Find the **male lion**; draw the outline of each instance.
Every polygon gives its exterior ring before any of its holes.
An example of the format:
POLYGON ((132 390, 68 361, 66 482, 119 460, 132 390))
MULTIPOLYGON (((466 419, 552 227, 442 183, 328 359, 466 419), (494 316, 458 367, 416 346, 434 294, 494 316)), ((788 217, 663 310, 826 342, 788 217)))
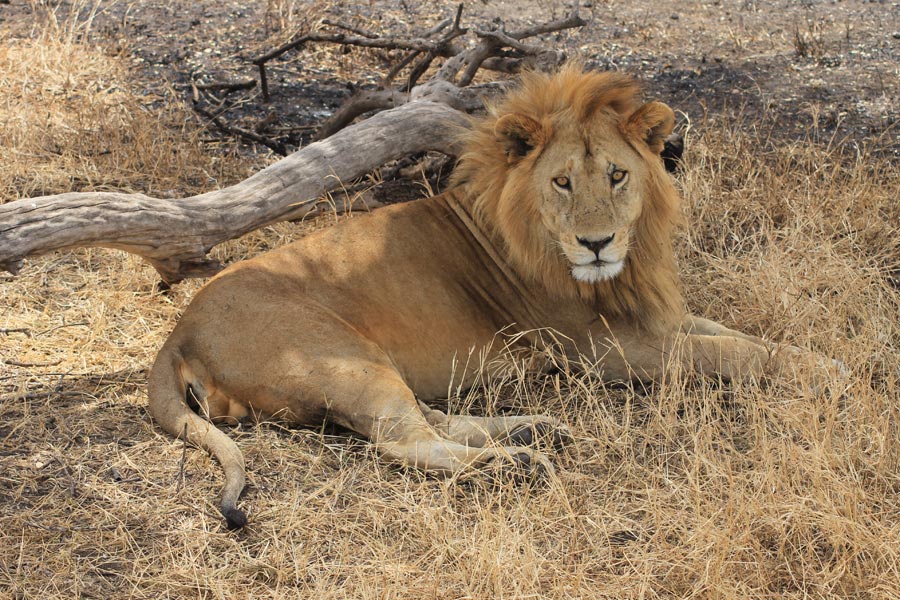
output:
POLYGON ((367 436, 383 456, 427 470, 450 473, 492 461, 506 461, 517 469, 551 468, 545 456, 525 445, 558 427, 555 420, 536 416, 504 417, 447 416, 419 401, 444 395, 457 357, 488 349, 499 331, 522 333, 521 344, 541 345, 538 329, 560 332, 567 354, 601 356, 602 376, 610 379, 655 378, 672 360, 698 372, 729 378, 766 373, 803 362, 801 352, 772 353, 768 343, 685 313, 670 240, 680 200, 658 156, 675 120, 671 109, 660 102, 638 103, 638 84, 623 74, 586 72, 570 65, 554 76, 532 73, 523 77, 522 85, 473 128, 454 176, 456 186, 440 196, 379 209, 222 271, 199 292, 158 355, 149 380, 150 413, 163 429, 213 453, 227 474, 220 507, 231 528, 245 525, 246 515, 235 506, 246 481, 243 457, 235 442, 209 422, 245 418, 280 418, 293 424, 316 425, 327 419, 367 436))

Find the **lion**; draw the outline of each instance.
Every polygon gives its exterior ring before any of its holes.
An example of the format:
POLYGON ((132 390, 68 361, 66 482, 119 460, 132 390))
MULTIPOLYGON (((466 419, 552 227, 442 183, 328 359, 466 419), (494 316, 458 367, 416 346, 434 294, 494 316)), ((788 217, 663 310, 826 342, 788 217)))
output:
MULTIPOLYGON (((531 73, 468 132, 449 191, 435 197, 389 206, 340 224, 222 271, 199 291, 159 353, 149 377, 149 412, 162 429, 212 453, 226 471, 220 507, 229 527, 243 527, 248 517, 236 504, 245 484, 245 464, 239 447, 214 423, 278 418, 292 425, 314 426, 328 420, 367 437, 383 458, 426 470, 450 474, 492 463, 527 472, 553 469, 548 457, 533 445, 542 435, 565 443, 568 432, 556 419, 544 416, 455 416, 430 408, 424 401, 445 396, 457 357, 490 350, 498 331, 517 333, 518 344, 542 347, 541 331, 557 331, 566 355, 597 357, 598 375, 609 380, 656 379, 675 362, 693 371, 727 379, 765 375, 804 362, 804 351, 775 352, 775 345, 686 312, 673 252, 673 229, 679 223, 679 196, 659 157, 665 138, 673 131, 674 111, 661 102, 641 103, 639 85, 627 74, 587 72, 571 64, 553 75, 531 73)), ((463 385, 471 385, 475 374, 465 373, 463 385)))

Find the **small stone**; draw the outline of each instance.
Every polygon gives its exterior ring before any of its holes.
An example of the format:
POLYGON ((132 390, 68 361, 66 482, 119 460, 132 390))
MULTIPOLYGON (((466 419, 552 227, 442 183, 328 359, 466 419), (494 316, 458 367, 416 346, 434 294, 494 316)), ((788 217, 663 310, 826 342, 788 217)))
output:
POLYGON ((670 19, 674 20, 678 20, 680 19, 680 15, 678 13, 674 13, 670 15, 670 19))
POLYGON ((900 31, 898 31, 892 33, 892 37, 895 39, 900 39, 900 31))

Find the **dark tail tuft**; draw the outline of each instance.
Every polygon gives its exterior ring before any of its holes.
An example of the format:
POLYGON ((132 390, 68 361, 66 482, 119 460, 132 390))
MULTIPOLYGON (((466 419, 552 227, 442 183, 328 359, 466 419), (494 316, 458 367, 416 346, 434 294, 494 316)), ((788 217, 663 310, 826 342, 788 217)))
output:
POLYGON ((235 507, 226 508, 224 506, 221 511, 226 520, 228 529, 235 530, 243 528, 247 522, 247 516, 243 511, 235 507))

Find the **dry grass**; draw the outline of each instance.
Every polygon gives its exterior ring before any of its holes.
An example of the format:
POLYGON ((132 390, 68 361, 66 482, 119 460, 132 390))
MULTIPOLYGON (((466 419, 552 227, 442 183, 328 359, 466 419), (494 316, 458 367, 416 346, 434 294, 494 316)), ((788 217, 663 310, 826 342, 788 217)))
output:
POLYGON ((95 4, 80 9, 82 3, 76 2, 70 21, 61 21, 52 7, 44 6, 45 24, 40 35, 29 39, 0 38, 0 163, 0 197, 5 201, 67 191, 112 189, 143 192, 159 196, 184 196, 244 178, 256 167, 229 147, 212 148, 201 143, 203 130, 170 88, 153 94, 140 89, 131 81, 124 47, 118 56, 110 56, 107 50, 90 42, 91 15, 97 10, 95 4))
MULTIPOLYGON (((515 367, 489 387, 451 398, 452 407, 555 412, 573 427, 578 442, 558 460, 558 476, 545 484, 519 487, 434 479, 379 463, 366 443, 327 431, 285 430, 271 424, 234 432, 248 460, 250 528, 228 533, 214 505, 222 479, 217 463, 154 429, 145 412, 145 370, 198 284, 180 285, 171 297, 153 294, 154 272, 131 256, 96 249, 32 260, 22 276, 0 283, 0 404, 0 598, 655 598, 900 598, 900 358, 900 248, 897 165, 828 145, 768 145, 764 131, 741 122, 712 121, 698 125, 689 139, 689 163, 681 178, 691 225, 679 244, 688 296, 695 311, 750 331, 808 346, 844 360, 853 374, 842 394, 817 398, 800 384, 777 382, 722 386, 678 374, 651 389, 612 387, 568 371, 542 378, 515 367)), ((87 45, 45 39, 38 43, 0 41, 0 193, 5 199, 91 186, 184 193, 242 177, 247 171, 226 152, 203 146, 194 122, 166 97, 150 112, 120 62, 87 45)), ((285 226, 234 243, 224 251, 235 257, 279 244, 304 231, 285 226)))

